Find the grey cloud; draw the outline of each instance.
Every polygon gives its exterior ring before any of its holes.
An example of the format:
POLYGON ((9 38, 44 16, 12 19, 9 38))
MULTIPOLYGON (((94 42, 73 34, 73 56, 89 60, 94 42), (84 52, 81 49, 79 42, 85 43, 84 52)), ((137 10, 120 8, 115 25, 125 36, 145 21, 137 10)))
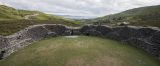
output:
POLYGON ((158 0, 29 0, 31 1, 27 0, 0 0, 0 4, 6 4, 13 7, 20 9, 21 9, 38 10, 43 12, 55 14, 62 14, 69 15, 86 16, 103 16, 109 14, 111 14, 123 11, 129 9, 145 6, 158 5, 160 4, 160 1, 158 0))

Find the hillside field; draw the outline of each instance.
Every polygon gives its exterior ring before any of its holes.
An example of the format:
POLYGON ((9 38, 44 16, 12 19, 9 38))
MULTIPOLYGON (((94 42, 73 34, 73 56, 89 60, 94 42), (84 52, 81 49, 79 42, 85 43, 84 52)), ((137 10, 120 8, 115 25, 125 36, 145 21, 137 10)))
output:
POLYGON ((111 23, 111 25, 115 25, 119 23, 126 22, 130 24, 128 25, 141 26, 149 26, 160 27, 160 5, 155 5, 157 6, 149 6, 136 8, 127 10, 119 13, 113 14, 108 15, 100 17, 93 19, 80 20, 78 20, 83 22, 85 23, 94 24, 98 24, 98 23, 110 25, 111 23))
POLYGON ((61 24, 69 26, 78 26, 82 24, 80 22, 65 18, 49 14, 48 14, 41 12, 37 11, 21 10, 13 8, 8 6, 2 5, 0 5, 0 35, 1 35, 5 36, 10 35, 19 31, 29 26, 39 24, 61 24))

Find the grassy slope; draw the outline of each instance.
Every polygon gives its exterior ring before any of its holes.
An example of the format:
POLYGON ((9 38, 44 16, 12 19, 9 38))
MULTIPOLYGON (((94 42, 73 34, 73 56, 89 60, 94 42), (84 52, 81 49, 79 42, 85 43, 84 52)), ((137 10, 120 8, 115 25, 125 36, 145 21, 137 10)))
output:
POLYGON ((79 26, 80 24, 80 22, 72 21, 74 20, 67 19, 60 17, 52 15, 46 14, 41 12, 35 11, 20 10, 14 9, 14 8, 3 5, 0 5, 0 35, 9 35, 14 33, 31 25, 40 24, 64 24, 70 26, 79 26), (36 16, 30 16, 29 19, 25 19, 25 16, 29 15, 33 15, 34 14, 39 14, 36 16))
POLYGON ((79 26, 79 24, 77 24, 72 21, 68 21, 60 19, 57 19, 53 20, 6 20, 0 21, 0 35, 2 35, 6 36, 17 32, 17 31, 21 31, 20 30, 32 25, 41 24, 62 24, 70 26, 79 26))
POLYGON ((14 9, 14 8, 3 5, 0 5, 0 12, 1 16, 0 14, 0 20, 11 19, 25 19, 23 18, 27 15, 30 15, 36 13, 41 13, 39 12, 34 11, 20 10, 14 9))
POLYGON ((156 5, 158 6, 152 6, 137 8, 125 11, 120 13, 109 15, 102 17, 97 18, 92 20, 85 20, 87 21, 94 22, 98 22, 111 23, 124 22, 124 21, 132 23, 130 24, 133 25, 137 25, 144 26, 146 25, 151 26, 155 26, 160 27, 160 5, 156 5))
POLYGON ((13 54, 6 59, 1 61, 0 62, 0 66, 158 66, 160 65, 159 61, 155 59, 151 56, 143 51, 139 50, 140 49, 135 48, 123 43, 105 39, 101 38, 91 37, 81 36, 77 38, 72 38, 60 37, 49 39, 38 42, 35 43, 13 54))
POLYGON ((10 7, 4 5, 0 5, 0 12, 1 16, 0 14, 0 20, 11 19, 25 19, 25 16, 29 15, 38 14, 39 14, 39 15, 32 17, 29 19, 34 19, 35 21, 35 19, 39 20, 43 20, 56 19, 61 19, 63 18, 51 15, 46 14, 41 12, 35 11, 21 10, 20 10, 10 7))

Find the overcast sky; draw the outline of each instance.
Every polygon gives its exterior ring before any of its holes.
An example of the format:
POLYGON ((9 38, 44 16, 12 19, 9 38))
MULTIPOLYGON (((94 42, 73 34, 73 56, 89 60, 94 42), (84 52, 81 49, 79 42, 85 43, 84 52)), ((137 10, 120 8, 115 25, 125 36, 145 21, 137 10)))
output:
POLYGON ((36 10, 51 14, 69 15, 78 16, 102 16, 115 13, 120 12, 125 10, 139 7, 155 5, 160 5, 160 0, 0 0, 0 4, 4 4, 10 6, 11 6, 18 9, 36 10))

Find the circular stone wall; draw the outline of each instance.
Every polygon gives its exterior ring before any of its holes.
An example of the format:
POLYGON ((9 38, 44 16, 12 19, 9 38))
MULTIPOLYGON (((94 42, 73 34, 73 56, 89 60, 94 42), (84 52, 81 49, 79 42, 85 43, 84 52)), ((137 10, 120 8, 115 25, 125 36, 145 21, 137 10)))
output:
POLYGON ((60 36, 75 35, 81 35, 96 36, 113 39, 116 40, 120 41, 127 42, 132 45, 138 48, 140 48, 144 50, 149 53, 158 58, 160 58, 160 30, 159 28, 151 27, 143 27, 127 26, 119 27, 101 26, 96 26, 92 25, 80 27, 69 27, 62 25, 47 24, 44 24, 40 25, 34 25, 20 31, 12 35, 8 36, 0 36, 0 59, 2 59, 8 56, 12 53, 23 47, 27 46, 33 42, 41 40, 45 38, 52 37, 60 36))

